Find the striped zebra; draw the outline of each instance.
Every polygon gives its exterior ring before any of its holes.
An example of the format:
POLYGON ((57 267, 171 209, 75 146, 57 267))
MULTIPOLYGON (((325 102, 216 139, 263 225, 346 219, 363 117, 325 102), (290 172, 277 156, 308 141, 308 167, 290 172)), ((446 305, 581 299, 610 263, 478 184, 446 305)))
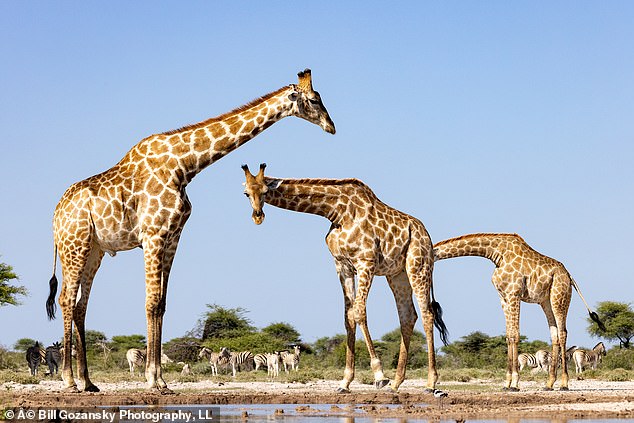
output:
POLYGON ((296 371, 298 371, 299 366, 300 346, 295 345, 292 353, 288 351, 284 351, 280 352, 281 357, 285 372, 289 373, 288 372, 288 367, 296 371))
POLYGON ((606 350, 604 344, 600 341, 593 349, 589 351, 584 349, 577 349, 573 354, 573 359, 575 363, 575 370, 577 374, 583 373, 583 369, 589 366, 593 369, 596 369, 598 365, 602 362, 602 357, 606 354, 606 350))
POLYGON ((229 363, 232 368, 232 374, 234 378, 238 370, 250 370, 254 368, 254 355, 250 351, 234 352, 230 352, 228 349, 230 355, 229 359, 229 363))
POLYGON ((27 349, 25 357, 28 364, 31 376, 37 375, 38 367, 44 358, 45 361, 45 353, 41 352, 44 351, 41 347, 38 341, 36 341, 35 344, 27 349))
POLYGON ((50 346, 46 348, 45 353, 45 360, 47 365, 49 369, 49 375, 57 374, 59 366, 61 366, 62 362, 62 356, 60 350, 62 345, 58 342, 56 342, 50 346))
MULTIPOLYGON (((539 350, 534 353, 536 354, 523 353, 518 356, 518 360, 520 368, 520 372, 525 366, 538 370, 536 371, 542 370, 545 372, 549 372, 552 361, 552 352, 545 350, 539 350)), ((576 346, 572 346, 566 350, 566 363, 570 362, 573 353, 576 349, 576 346)), ((558 359, 557 367, 561 364, 561 358, 558 359)))
POLYGON ((551 352, 544 350, 537 350, 534 354, 526 353, 521 353, 518 357, 519 366, 519 370, 522 371, 524 367, 527 367, 538 370, 536 371, 542 370, 548 373, 551 360, 551 352))
POLYGON ((279 373, 281 358, 280 352, 276 351, 272 353, 259 353, 254 356, 254 363, 256 372, 260 367, 266 368, 269 376, 272 377, 278 377, 279 373))
POLYGON ((126 353, 126 357, 129 365, 130 373, 133 374, 136 367, 142 368, 145 364, 146 356, 146 352, 147 351, 135 348, 129 348, 126 353))
POLYGON ((222 364, 226 366, 229 362, 230 353, 226 348, 222 347, 219 353, 212 352, 212 350, 206 347, 202 347, 199 353, 199 359, 206 359, 210 364, 212 372, 212 376, 218 376, 218 365, 222 364))

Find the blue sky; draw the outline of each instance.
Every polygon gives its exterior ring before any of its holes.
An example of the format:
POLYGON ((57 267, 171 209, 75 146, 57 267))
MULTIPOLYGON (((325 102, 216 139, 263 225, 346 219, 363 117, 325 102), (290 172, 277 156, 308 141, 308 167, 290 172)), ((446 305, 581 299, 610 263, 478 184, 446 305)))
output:
MULTIPOLYGON (((265 224, 255 227, 250 218, 251 210, 242 193, 242 164, 268 163, 267 174, 282 177, 356 177, 366 182, 385 203, 422 219, 434 241, 475 232, 517 232, 538 251, 564 262, 592 306, 601 301, 632 302, 631 257, 633 193, 634 5, 630 2, 391 2, 315 2, 303 7, 294 2, 0 2, 0 100, 1 164, 0 260, 12 265, 31 294, 20 307, 0 307, 0 344, 11 347, 18 338, 31 337, 48 344, 62 336, 62 320, 47 322, 44 305, 52 269, 52 212, 68 185, 112 167, 141 138, 224 113, 259 96, 296 81, 296 73, 308 67, 338 130, 335 137, 300 119, 286 118, 197 176, 187 188, 194 210, 183 234, 171 276, 163 339, 178 337, 190 330, 209 304, 245 308, 256 327, 282 321, 293 324, 307 341, 343 332, 343 300, 334 265, 323 239, 330 225, 324 218, 268 208, 265 224)), ((497 294, 490 281, 494 265, 481 257, 437 262, 433 281, 453 341, 478 329, 493 336, 504 333, 504 320, 497 294)), ((87 327, 113 335, 145 333, 143 261, 140 249, 105 257, 94 284, 88 310, 87 327)), ((375 279, 368 306, 370 330, 376 339, 398 325, 394 302, 383 278, 375 279)), ((591 346, 598 341, 585 332, 587 312, 575 293, 568 317, 569 344, 591 346)), ((521 332, 531 339, 550 339, 545 319, 538 305, 522 304, 521 332)))

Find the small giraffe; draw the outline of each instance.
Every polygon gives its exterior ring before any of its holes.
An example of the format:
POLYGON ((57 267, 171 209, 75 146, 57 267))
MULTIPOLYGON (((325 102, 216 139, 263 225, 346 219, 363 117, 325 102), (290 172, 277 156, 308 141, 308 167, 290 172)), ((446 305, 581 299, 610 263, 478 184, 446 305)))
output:
MULTIPOLYGON (((573 286, 579 294, 589 312, 592 319, 602 326, 596 314, 590 310, 577 285, 563 264, 534 250, 518 234, 471 234, 435 243, 433 252, 435 261, 464 256, 480 256, 490 259, 496 266, 492 277, 492 281, 499 294, 506 321, 506 332, 508 351, 507 374, 505 390, 518 391, 519 375, 518 353, 520 305, 521 301, 540 304, 545 314, 550 330, 552 345, 552 357, 561 357, 562 371, 560 390, 568 390, 567 355, 559 353, 566 351, 567 332, 566 321, 573 286)), ((549 377, 545 390, 552 390, 557 377, 557 366, 550 366, 549 377)))
POLYGON ((86 308, 93 280, 105 253, 115 256, 116 252, 141 247, 144 252, 146 291, 147 343, 146 377, 148 388, 170 394, 161 372, 161 338, 169 274, 183 227, 191 213, 191 205, 185 191, 187 184, 202 170, 242 145, 285 116, 297 116, 317 125, 334 135, 335 127, 317 92, 313 90, 310 69, 298 73, 299 83, 288 85, 221 116, 175 130, 151 136, 139 142, 115 166, 104 172, 74 184, 64 193, 54 212, 54 263, 49 295, 46 306, 49 319, 54 318, 56 293, 58 283, 55 275, 56 259, 59 254, 62 267, 63 283, 59 300, 64 320, 64 363, 62 375, 67 391, 78 392, 71 366, 71 332, 74 323, 77 336, 77 360, 78 376, 86 391, 99 391, 89 378, 86 360, 85 329, 86 308))
POLYGON ((367 325, 366 306, 367 297, 374 276, 386 276, 396 302, 401 328, 401 342, 395 379, 390 386, 395 392, 404 379, 411 334, 417 317, 412 298, 414 292, 423 315, 424 330, 427 335, 428 360, 429 364, 427 390, 433 390, 438 379, 434 346, 433 325, 439 329, 442 339, 446 344, 446 328, 442 322, 440 306, 433 299, 432 273, 433 267, 432 242, 422 222, 381 202, 365 184, 355 179, 332 180, 326 179, 281 179, 264 176, 265 164, 261 164, 258 176, 253 176, 246 165, 242 166, 246 176, 245 191, 253 207, 252 219, 257 225, 261 224, 265 216, 262 210, 264 202, 280 208, 323 216, 332 222, 325 240, 334 259, 344 295, 344 321, 347 334, 346 367, 338 392, 349 392, 349 386, 354 377, 354 356, 356 324, 360 324, 370 356, 376 387, 381 388, 389 382, 384 376, 380 360, 376 354, 367 325), (355 293, 355 274, 358 278, 358 286, 355 293))

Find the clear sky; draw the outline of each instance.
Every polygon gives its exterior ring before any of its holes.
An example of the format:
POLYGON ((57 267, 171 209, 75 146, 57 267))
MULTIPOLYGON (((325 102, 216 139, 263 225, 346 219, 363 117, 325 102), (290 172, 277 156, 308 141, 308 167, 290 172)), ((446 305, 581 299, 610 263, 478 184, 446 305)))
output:
MULTIPOLYGON (((93 2, 1 1, 0 6, 0 199, 0 261, 12 265, 31 294, 20 307, 0 307, 0 344, 10 348, 18 338, 30 337, 48 344, 62 337, 62 318, 48 322, 44 307, 53 265, 52 213, 68 185, 112 167, 141 138, 221 114, 296 80, 296 73, 307 66, 338 131, 334 136, 298 118, 286 118, 198 175, 187 188, 194 211, 183 233, 171 276, 164 327, 164 341, 187 333, 210 304, 245 308, 257 328, 282 320, 296 326, 306 342, 344 332, 342 292, 324 238, 330 223, 323 218, 268 207, 265 224, 256 227, 250 219, 251 209, 243 194, 241 164, 268 163, 267 174, 280 177, 356 177, 366 182, 385 203, 422 219, 434 241, 475 232, 517 232, 536 250, 564 262, 591 305, 608 300, 633 302, 632 255, 634 192, 634 2, 543 1, 421 2, 175 2, 93 2)), ((497 294, 490 281, 494 264, 483 258, 460 258, 437 263, 434 274, 436 298, 443 305, 451 342, 478 329, 492 336, 504 333, 505 325, 497 294)), ((145 334, 143 253, 139 249, 104 258, 89 301, 87 327, 112 335, 145 334)), ((376 338, 398 326, 394 302, 383 277, 375 279, 368 306, 370 330, 376 338)), ((587 312, 575 292, 568 317, 569 344, 592 346, 598 341, 585 333, 587 312)), ((522 304, 521 333, 532 339, 550 340, 545 318, 538 305, 522 304)))

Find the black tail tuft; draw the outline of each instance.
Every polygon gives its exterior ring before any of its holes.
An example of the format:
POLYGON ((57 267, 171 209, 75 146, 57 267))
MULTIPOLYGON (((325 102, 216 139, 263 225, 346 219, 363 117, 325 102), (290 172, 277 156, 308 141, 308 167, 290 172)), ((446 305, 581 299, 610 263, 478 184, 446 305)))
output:
MULTIPOLYGON (((445 346, 449 345, 448 338, 448 330, 442 318, 443 311, 439 303, 435 301, 432 301, 431 306, 432 311, 434 318, 434 326, 438 329, 441 340, 445 346)), ((433 334, 427 334, 427 336, 433 336, 433 334)))
POLYGON ((46 302, 46 309, 49 320, 55 319, 55 311, 56 309, 55 298, 57 291, 58 285, 58 281, 55 275, 49 280, 50 292, 48 298, 46 302))
POLYGON ((600 330, 603 332, 607 331, 606 327, 605 326, 601 320, 599 318, 596 312, 591 312, 593 311, 589 312, 591 320, 592 319, 598 325, 600 330))

